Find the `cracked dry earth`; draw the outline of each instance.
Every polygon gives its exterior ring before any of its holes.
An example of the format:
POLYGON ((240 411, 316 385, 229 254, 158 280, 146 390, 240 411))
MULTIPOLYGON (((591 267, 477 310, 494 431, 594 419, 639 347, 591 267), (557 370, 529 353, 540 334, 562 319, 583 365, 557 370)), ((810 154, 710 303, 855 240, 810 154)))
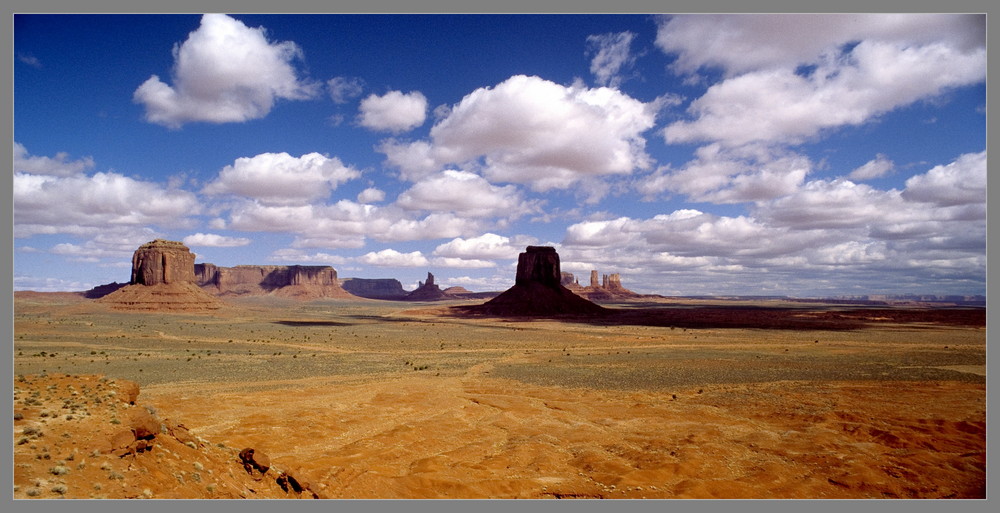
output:
POLYGON ((89 316, 92 328, 70 314, 20 321, 14 361, 14 498, 295 498, 370 499, 477 498, 776 499, 985 498, 986 434, 985 338, 981 328, 945 327, 893 328, 883 332, 784 332, 575 326, 571 336, 558 322, 443 324, 436 318, 398 318, 336 317, 341 324, 288 318, 287 311, 272 319, 256 314, 231 321, 252 335, 243 340, 234 331, 216 331, 217 317, 89 316), (81 368, 81 374, 54 373, 52 366, 81 368), (457 338, 471 332, 507 338, 457 338), (82 372, 91 368, 107 368, 106 377, 82 372), (755 379, 757 367, 769 369, 766 380, 755 379), (31 356, 43 348, 60 354, 31 356), (718 350, 733 361, 718 360, 718 350))

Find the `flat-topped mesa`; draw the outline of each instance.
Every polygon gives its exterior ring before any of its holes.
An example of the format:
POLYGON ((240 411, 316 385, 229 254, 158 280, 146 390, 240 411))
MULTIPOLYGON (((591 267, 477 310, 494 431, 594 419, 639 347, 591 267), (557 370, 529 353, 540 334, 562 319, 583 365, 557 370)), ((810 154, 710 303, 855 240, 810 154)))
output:
POLYGON ((132 272, 130 284, 149 285, 195 282, 194 267, 195 255, 181 242, 157 239, 140 246, 134 253, 132 261, 132 272))
POLYGON ((181 242, 157 239, 140 246, 133 255, 131 280, 129 284, 123 287, 106 287, 111 292, 98 297, 97 301, 107 304, 113 309, 124 310, 167 311, 194 311, 219 309, 222 305, 218 299, 206 293, 195 284, 195 255, 181 242))
POLYGON ((375 279, 353 278, 347 278, 341 281, 341 287, 350 294, 360 297, 375 299, 400 299, 405 297, 408 293, 397 279, 375 279))
POLYGON ((193 266, 197 284, 205 290, 213 294, 223 296, 240 296, 271 295, 304 299, 332 297, 351 297, 348 293, 341 288, 336 269, 329 266, 240 265, 233 267, 222 267, 209 263, 204 263, 193 266))
POLYGON ((525 252, 519 254, 515 284, 526 284, 530 282, 539 283, 556 289, 560 286, 562 280, 559 257, 554 247, 540 246, 528 246, 525 252))

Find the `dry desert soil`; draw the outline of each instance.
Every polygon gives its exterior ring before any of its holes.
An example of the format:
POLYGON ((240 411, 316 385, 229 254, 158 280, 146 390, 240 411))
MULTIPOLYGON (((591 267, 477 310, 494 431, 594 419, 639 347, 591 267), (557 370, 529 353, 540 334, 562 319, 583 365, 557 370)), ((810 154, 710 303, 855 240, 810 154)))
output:
POLYGON ((408 303, 361 300, 294 301, 269 298, 228 299, 222 309, 199 313, 120 312, 74 295, 18 293, 14 300, 13 383, 14 498, 328 498, 439 498, 778 499, 984 498, 986 494, 986 342, 984 309, 905 307, 881 308, 811 303, 674 301, 643 305, 605 305, 627 311, 611 318, 509 319, 464 316, 449 303, 408 303))

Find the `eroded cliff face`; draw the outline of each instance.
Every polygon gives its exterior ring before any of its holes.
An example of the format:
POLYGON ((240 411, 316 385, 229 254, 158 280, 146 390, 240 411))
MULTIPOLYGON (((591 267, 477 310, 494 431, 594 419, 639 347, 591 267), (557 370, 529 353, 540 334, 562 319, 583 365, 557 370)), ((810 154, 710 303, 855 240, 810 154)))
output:
POLYGON ((536 283, 555 288, 559 288, 562 279, 559 258, 555 248, 544 246, 528 246, 525 252, 519 254, 515 283, 519 284, 536 283))
POLYGON ((643 296, 626 288, 622 285, 620 273, 616 273, 599 275, 597 270, 592 270, 590 274, 590 286, 582 286, 572 273, 561 272, 561 284, 576 294, 591 300, 604 301, 627 300, 643 296))
POLYGON ((406 295, 405 299, 412 301, 431 301, 443 299, 447 299, 448 295, 443 292, 435 282, 433 274, 429 272, 428 273, 426 282, 419 282, 418 288, 406 295))
POLYGON ((124 287, 108 286, 94 294, 100 294, 98 301, 107 304, 113 309, 135 311, 184 311, 215 310, 222 306, 221 302, 195 285, 195 255, 181 242, 157 239, 141 246, 134 252, 130 283, 124 287))
POLYGON ((402 299, 409 293, 404 290, 400 281, 396 279, 376 279, 354 278, 347 278, 342 281, 341 285, 344 290, 356 296, 373 299, 402 299))
POLYGON ((195 282, 205 290, 217 295, 230 296, 261 295, 269 294, 286 297, 351 297, 341 286, 335 269, 329 266, 301 266, 243 265, 232 267, 222 267, 207 263, 194 265, 195 282))
POLYGON ((181 242, 157 239, 140 246, 133 255, 132 275, 129 284, 150 285, 195 282, 194 267, 195 255, 181 242))

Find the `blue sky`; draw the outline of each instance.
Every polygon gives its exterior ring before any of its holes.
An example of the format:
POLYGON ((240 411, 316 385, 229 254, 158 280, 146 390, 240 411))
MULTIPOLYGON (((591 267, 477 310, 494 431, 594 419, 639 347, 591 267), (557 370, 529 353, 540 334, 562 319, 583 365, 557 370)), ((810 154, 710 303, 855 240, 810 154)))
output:
POLYGON ((500 291, 512 284, 517 255, 527 245, 555 245, 564 269, 586 279, 591 269, 621 273, 624 286, 643 293, 823 296, 899 293, 986 294, 986 35, 983 15, 210 15, 18 15, 14 17, 14 289, 83 290, 103 283, 128 281, 132 251, 154 237, 184 241, 201 261, 219 265, 260 264, 333 265, 341 277, 397 278, 409 289, 432 271, 440 285, 500 291))

